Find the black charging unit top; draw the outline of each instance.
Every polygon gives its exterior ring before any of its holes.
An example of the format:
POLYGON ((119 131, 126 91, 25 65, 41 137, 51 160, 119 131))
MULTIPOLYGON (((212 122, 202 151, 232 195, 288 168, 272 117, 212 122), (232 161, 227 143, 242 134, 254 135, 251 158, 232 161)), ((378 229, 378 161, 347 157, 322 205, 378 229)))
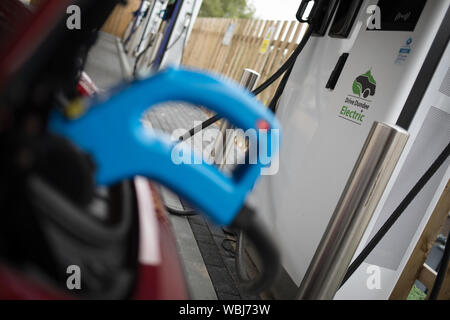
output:
MULTIPOLYGON (((398 0, 394 1, 390 0, 380 0, 377 5, 380 9, 381 27, 380 31, 414 31, 423 10, 426 4, 427 0, 398 0)), ((379 31, 376 29, 367 29, 371 31, 379 31)))
POLYGON ((341 38, 347 38, 349 35, 353 26, 362 4, 363 0, 347 0, 343 1, 340 1, 335 17, 330 29, 329 34, 330 37, 341 38))
POLYGON ((339 2, 339 0, 318 0, 314 1, 302 1, 296 15, 296 17, 299 22, 313 24, 313 31, 312 36, 324 36, 332 19, 334 13, 339 2), (310 2, 314 2, 314 4, 311 8, 310 2), (309 13, 309 15, 307 11, 310 7, 311 11, 309 13))

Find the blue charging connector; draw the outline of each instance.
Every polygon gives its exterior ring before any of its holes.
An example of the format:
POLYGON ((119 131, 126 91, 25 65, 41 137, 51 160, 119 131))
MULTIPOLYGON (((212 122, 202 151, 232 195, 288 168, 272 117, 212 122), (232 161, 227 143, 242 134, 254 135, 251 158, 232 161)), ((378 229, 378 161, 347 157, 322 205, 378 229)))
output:
MULTIPOLYGON (((164 102, 181 101, 203 106, 216 112, 244 131, 248 129, 261 129, 276 130, 280 129, 278 122, 271 112, 262 105, 244 89, 233 83, 225 82, 205 73, 175 68, 168 68, 149 78, 133 82, 118 92, 112 94, 106 101, 104 97, 98 97, 89 101, 86 113, 74 120, 67 119, 59 110, 50 116, 50 130, 67 138, 92 156, 97 166, 96 180, 99 185, 109 185, 139 175, 152 179, 173 190, 220 225, 230 225, 243 204, 248 193, 253 187, 264 165, 259 160, 254 164, 245 164, 236 176, 226 176, 215 167, 207 163, 177 164, 172 159, 174 147, 181 148, 166 135, 143 128, 141 121, 142 114, 151 107, 164 102)), ((258 144, 271 146, 271 152, 278 152, 278 141, 270 141, 270 134, 257 134, 258 144), (269 139, 260 139, 268 135, 269 139)), ((190 152, 186 148, 181 152, 190 152)))

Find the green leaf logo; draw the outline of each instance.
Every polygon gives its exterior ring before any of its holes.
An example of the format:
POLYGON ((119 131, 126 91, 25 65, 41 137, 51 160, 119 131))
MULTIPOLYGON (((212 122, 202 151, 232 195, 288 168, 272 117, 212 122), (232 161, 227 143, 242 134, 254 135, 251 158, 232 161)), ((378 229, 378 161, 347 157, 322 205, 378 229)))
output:
POLYGON ((364 96, 362 97, 366 98, 369 96, 373 96, 375 94, 376 88, 376 82, 371 73, 371 70, 368 70, 367 72, 357 77, 353 83, 352 88, 354 94, 360 96, 358 97, 364 96))
POLYGON ((353 88, 353 93, 359 96, 361 95, 361 91, 362 87, 360 83, 359 82, 355 80, 353 83, 352 90, 353 88))
POLYGON ((376 85, 376 82, 371 73, 371 70, 369 70, 363 75, 368 76, 366 77, 370 80, 369 81, 375 85, 376 85))

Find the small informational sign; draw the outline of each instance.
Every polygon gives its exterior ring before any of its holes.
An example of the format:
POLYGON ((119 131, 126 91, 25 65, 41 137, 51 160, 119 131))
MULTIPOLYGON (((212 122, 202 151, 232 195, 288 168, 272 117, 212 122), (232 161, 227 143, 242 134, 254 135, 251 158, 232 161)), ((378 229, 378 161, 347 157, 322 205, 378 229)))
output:
POLYGON ((222 43, 225 46, 229 46, 231 43, 235 30, 236 26, 234 23, 230 23, 224 36, 222 43))
POLYGON ((271 27, 269 27, 265 35, 259 51, 262 54, 264 54, 267 50, 269 47, 270 42, 272 39, 273 35, 275 31, 275 27, 273 26, 271 27))
POLYGON ((400 48, 396 59, 395 62, 395 64, 401 65, 405 63, 407 60, 410 54, 412 49, 411 48, 412 38, 408 38, 408 39, 404 45, 400 48))

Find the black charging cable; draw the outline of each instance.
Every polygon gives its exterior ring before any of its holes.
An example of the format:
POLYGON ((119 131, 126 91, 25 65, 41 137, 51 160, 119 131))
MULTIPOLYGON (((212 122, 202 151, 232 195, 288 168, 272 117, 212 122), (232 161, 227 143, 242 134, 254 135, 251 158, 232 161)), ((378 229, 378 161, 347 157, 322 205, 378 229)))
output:
POLYGON ((291 73, 293 69, 292 65, 285 73, 271 101, 268 106, 269 109, 274 113, 276 113, 277 107, 282 94, 283 94, 284 90, 289 79, 291 73))
POLYGON ((166 209, 170 214, 178 216, 192 216, 197 215, 197 213, 195 209, 187 207, 185 207, 184 203, 180 203, 183 207, 183 209, 178 209, 169 205, 165 203, 164 205, 166 209))
MULTIPOLYGON (((260 85, 255 89, 251 93, 256 96, 261 93, 277 80, 281 75, 293 67, 297 58, 303 49, 306 45, 313 31, 312 25, 309 25, 308 29, 305 34, 301 41, 295 50, 291 55, 276 72, 260 85)), ((193 135, 210 126, 221 119, 223 117, 217 114, 212 117, 206 120, 199 125, 195 127, 190 129, 187 133, 179 137, 179 141, 184 141, 193 136, 193 135)))
MULTIPOLYGON (((253 293, 261 292, 268 288, 276 278, 278 276, 281 264, 280 263, 280 256, 276 245, 269 236, 269 232, 257 217, 255 211, 245 204, 231 225, 233 229, 238 231, 241 237, 245 234, 246 238, 252 243, 259 258, 262 264, 262 270, 257 276, 251 279, 246 275, 245 266, 236 259, 236 265, 242 288, 248 292, 253 293)), ((243 247, 244 242, 242 238, 237 252, 243 256, 244 246, 243 247)))
POLYGON ((382 226, 348 268, 346 273, 340 286, 341 287, 352 275, 364 261, 391 228, 398 219, 423 188, 437 171, 442 166, 449 156, 450 152, 450 142, 447 146, 423 175, 397 207, 391 215, 382 226))

